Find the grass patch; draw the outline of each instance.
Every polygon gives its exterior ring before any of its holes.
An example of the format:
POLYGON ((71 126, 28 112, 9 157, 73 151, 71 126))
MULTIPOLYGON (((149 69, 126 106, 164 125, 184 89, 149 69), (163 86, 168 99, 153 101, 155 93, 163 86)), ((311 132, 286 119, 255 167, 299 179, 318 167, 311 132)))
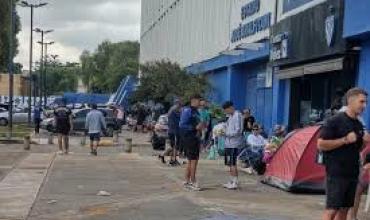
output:
MULTIPOLYGON (((22 138, 26 135, 30 134, 33 130, 33 128, 31 128, 26 125, 20 124, 15 124, 17 125, 13 125, 13 137, 18 137, 22 138)), ((0 138, 7 137, 8 129, 8 127, 6 126, 0 126, 0 138)))

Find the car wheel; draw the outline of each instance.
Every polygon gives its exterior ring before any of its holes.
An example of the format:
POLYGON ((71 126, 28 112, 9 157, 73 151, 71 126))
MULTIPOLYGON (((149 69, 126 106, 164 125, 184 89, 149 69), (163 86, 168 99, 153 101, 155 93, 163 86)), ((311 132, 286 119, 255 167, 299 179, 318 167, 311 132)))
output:
POLYGON ((7 126, 8 124, 8 120, 4 118, 1 118, 0 121, 0 126, 7 126))
POLYGON ((114 130, 113 126, 108 126, 106 130, 106 135, 109 137, 113 137, 114 130))

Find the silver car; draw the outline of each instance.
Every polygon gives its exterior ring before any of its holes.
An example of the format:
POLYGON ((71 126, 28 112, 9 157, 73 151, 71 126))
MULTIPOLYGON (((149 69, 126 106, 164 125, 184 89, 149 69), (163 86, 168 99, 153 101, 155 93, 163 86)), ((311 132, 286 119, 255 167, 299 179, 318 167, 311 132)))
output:
MULTIPOLYGON (((14 109, 13 112, 13 123, 18 124, 24 124, 28 123, 28 114, 27 109, 14 109)), ((9 122, 9 112, 7 111, 5 112, 1 112, 0 115, 0 126, 7 126, 9 122)), ((31 114, 31 119, 33 122, 33 114, 31 114)))

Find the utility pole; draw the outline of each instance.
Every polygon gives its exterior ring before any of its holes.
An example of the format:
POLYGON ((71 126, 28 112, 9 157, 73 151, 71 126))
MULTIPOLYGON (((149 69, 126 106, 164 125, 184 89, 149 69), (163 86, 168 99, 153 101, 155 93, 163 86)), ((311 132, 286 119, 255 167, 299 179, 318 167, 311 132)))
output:
MULTIPOLYGON (((28 124, 31 128, 32 121, 31 123, 31 117, 32 105, 31 101, 32 97, 32 87, 36 87, 37 86, 33 85, 33 76, 32 74, 33 66, 33 22, 34 8, 38 8, 47 5, 47 3, 34 4, 30 4, 26 1, 22 1, 21 4, 22 7, 29 7, 31 11, 31 20, 30 39, 30 45, 29 64, 29 75, 28 98, 28 124)), ((34 106, 35 104, 35 99, 34 101, 34 106)))
POLYGON ((13 0, 9 0, 10 4, 10 21, 9 46, 9 59, 8 63, 9 81, 9 106, 8 129, 8 139, 12 139, 13 127, 13 89, 14 81, 13 76, 14 66, 13 61, 14 53, 13 49, 14 43, 15 21, 15 9, 13 4, 13 0))

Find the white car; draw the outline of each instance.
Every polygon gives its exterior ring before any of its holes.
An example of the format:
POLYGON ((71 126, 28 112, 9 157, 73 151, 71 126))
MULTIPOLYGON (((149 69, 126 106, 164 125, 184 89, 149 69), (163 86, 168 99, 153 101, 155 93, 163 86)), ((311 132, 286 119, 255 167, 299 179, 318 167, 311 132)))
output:
MULTIPOLYGON (((26 109, 25 110, 15 109, 13 112, 13 123, 18 124, 24 124, 28 123, 28 113, 26 109)), ((0 115, 0 126, 7 126, 9 122, 9 112, 7 111, 5 112, 1 112, 0 115)), ((33 114, 31 114, 31 119, 33 122, 33 114)))

